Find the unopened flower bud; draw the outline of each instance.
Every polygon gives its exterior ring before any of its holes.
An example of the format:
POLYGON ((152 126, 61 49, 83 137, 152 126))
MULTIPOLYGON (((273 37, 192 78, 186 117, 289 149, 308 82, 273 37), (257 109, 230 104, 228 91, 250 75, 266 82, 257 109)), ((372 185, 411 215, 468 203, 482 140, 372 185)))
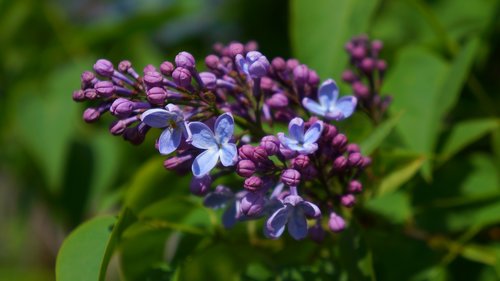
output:
POLYGON ((338 132, 337 128, 333 125, 328 124, 324 124, 323 127, 324 128, 322 133, 323 135, 323 139, 327 141, 331 141, 338 133, 338 132))
POLYGON ((362 46, 357 46, 353 48, 351 54, 353 58, 359 60, 363 59, 366 55, 366 49, 362 46))
POLYGON ((248 177, 252 176, 255 172, 256 167, 253 161, 245 159, 238 161, 238 163, 236 169, 237 174, 241 176, 242 177, 248 177))
POLYGON ((368 87, 361 82, 357 81, 359 82, 354 82, 352 86, 353 91, 356 96, 363 99, 369 97, 370 91, 368 87))
POLYGON ((186 52, 180 52, 175 58, 175 62, 177 66, 177 67, 181 67, 189 69, 191 69, 195 67, 195 60, 193 56, 190 53, 186 52))
POLYGON ((149 102, 153 104, 162 105, 165 101, 167 97, 167 92, 164 88, 160 87, 153 87, 147 91, 147 98, 149 102))
POLYGON ((217 84, 217 78, 213 73, 209 72, 201 72, 199 75, 206 89, 212 90, 216 88, 217 84))
POLYGON ((362 155, 358 152, 354 152, 354 153, 349 154, 348 159, 348 166, 354 168, 352 167, 357 167, 362 165, 363 161, 363 159, 362 155))
POLYGON ((261 89, 264 91, 272 91, 275 85, 274 81, 271 79, 267 77, 262 77, 260 84, 261 89))
POLYGON ((284 59, 280 57, 277 57, 273 59, 271 64, 274 70, 278 72, 284 71, 286 68, 286 63, 284 59))
POLYGON ((107 98, 113 95, 115 91, 115 87, 113 83, 110 81, 98 81, 94 86, 94 88, 98 95, 99 96, 103 98, 107 98))
POLYGON ((301 177, 301 176, 300 172, 294 169, 286 169, 281 175, 281 181, 289 186, 296 186, 300 183, 301 177))
POLYGON ((113 102, 111 106, 110 111, 112 114, 121 118, 126 117, 130 115, 134 107, 132 102, 126 99, 122 98, 118 98, 113 102))
POLYGON ((102 76, 109 77, 111 77, 112 76, 114 72, 114 68, 112 63, 108 60, 104 59, 99 59, 94 65, 94 67, 93 67, 96 73, 102 76))
POLYGON ((333 165, 333 170, 337 172, 343 171, 347 166, 347 159, 342 155, 340 155, 334 160, 333 165))
POLYGON ((292 70, 296 68, 294 67, 296 67, 301 63, 296 59, 288 59, 286 62, 286 66, 289 70, 294 71, 292 70))
POLYGON ((132 66, 131 62, 127 60, 126 60, 119 62, 118 68, 119 72, 125 73, 129 72, 128 71, 132 66))
POLYGON ((164 167, 169 170, 181 170, 189 167, 193 159, 194 158, 192 154, 186 154, 186 155, 170 157, 164 161, 164 167))
POLYGON ((376 65, 375 61, 371 58, 367 57, 362 60, 360 66, 361 70, 365 72, 366 73, 370 73, 374 69, 376 65))
POLYGON ((372 50, 375 54, 377 54, 382 50, 383 46, 383 42, 379 40, 375 40, 371 42, 371 46, 372 50))
POLYGON ((352 83, 358 79, 354 72, 350 70, 347 70, 342 73, 342 80, 348 83, 352 83))
POLYGON ((96 78, 94 73, 90 71, 84 71, 81 76, 81 81, 83 89, 91 86, 93 82, 96 78))
POLYGON ((242 55, 243 55, 245 49, 243 45, 244 44, 242 44, 238 42, 234 42, 230 44, 228 48, 229 48, 230 56, 233 57, 234 57, 239 54, 242 55))
POLYGON ((357 180, 351 180, 349 183, 348 188, 349 189, 347 189, 349 193, 358 193, 362 192, 362 183, 357 180))
POLYGON ((72 97, 74 101, 81 102, 79 101, 84 101, 86 99, 85 94, 86 93, 82 90, 75 90, 73 93, 72 97))
POLYGON ((260 177, 256 176, 251 176, 244 181, 244 188, 250 191, 256 191, 260 189, 262 187, 263 183, 262 179, 260 177))
POLYGON ((114 135, 121 135, 127 127, 127 124, 121 120, 117 120, 112 123, 111 124, 109 128, 110 133, 114 135))
POLYGON ((247 144, 242 146, 241 146, 238 151, 238 154, 241 159, 246 159, 253 160, 254 147, 251 145, 247 144))
POLYGON ((212 178, 207 174, 201 177, 193 177, 190 184, 190 191, 195 195, 199 196, 203 196, 207 194, 210 189, 210 187, 212 183, 212 178))
POLYGON ((338 134, 333 138, 332 143, 333 148, 339 151, 340 152, 344 152, 348 141, 346 136, 343 134, 338 134))
POLYGON ((303 64, 301 65, 299 65, 293 69, 293 74, 297 85, 301 86, 307 83, 309 78, 309 71, 307 66, 303 64))
POLYGON ((254 148, 252 160, 253 160, 256 162, 265 162, 270 159, 268 159, 268 155, 266 151, 263 147, 258 146, 254 148))
POLYGON ((260 193, 252 192, 248 192, 241 200, 239 205, 241 213, 245 215, 250 217, 259 215, 264 209, 265 205, 265 198, 260 193))
POLYGON ((190 86, 191 84, 192 75, 188 69, 182 67, 178 67, 173 71, 172 76, 172 77, 175 83, 180 86, 184 88, 186 88, 190 86))
POLYGON ((301 171, 308 167, 310 164, 310 159, 307 155, 303 155, 301 154, 296 157, 292 159, 291 164, 292 168, 297 170, 301 171))
POLYGON ((149 71, 147 72, 146 72, 143 79, 145 84, 150 88, 155 87, 162 87, 163 77, 159 72, 155 71, 149 71))
POLYGON ((387 67, 387 65, 385 61, 383 60, 377 60, 376 66, 379 71, 381 72, 385 72, 385 71, 387 67))
POLYGON ((330 230, 337 233, 343 231, 345 228, 346 224, 343 218, 336 214, 337 213, 332 212, 330 215, 329 221, 328 224, 330 230))
POLYGON ((365 168, 371 165, 372 161, 370 157, 363 157, 363 159, 362 163, 361 168, 365 168))
POLYGON ((260 147, 264 148, 268 156, 276 155, 279 151, 279 147, 280 143, 277 137, 270 135, 263 137, 260 143, 260 147))
POLYGON ((289 103, 288 100, 288 99, 285 94, 281 93, 277 93, 273 95, 270 98, 266 100, 266 104, 270 106, 272 108, 282 108, 287 107, 289 103))
POLYGON ((360 152, 360 147, 356 144, 352 143, 347 145, 346 150, 349 153, 360 152))
POLYGON ((320 78, 316 71, 312 70, 309 70, 309 77, 308 82, 310 85, 314 85, 314 86, 319 84, 320 80, 320 78))
POLYGON ((215 55, 208 55, 205 59, 205 63, 208 68, 214 70, 218 68, 219 64, 219 58, 215 55))
POLYGON ((352 194, 346 194, 341 197, 341 204, 346 207, 350 207, 349 208, 355 205, 356 201, 356 199, 354 195, 352 194))
POLYGON ((256 51, 258 50, 258 44, 257 42, 252 40, 252 41, 247 42, 245 45, 245 52, 256 51))
POLYGON ((174 65, 170 62, 168 61, 164 61, 160 66, 160 71, 163 75, 167 76, 171 76, 174 69, 174 65))
POLYGON ((90 123, 97 121, 100 117, 101 113, 98 109, 94 108, 91 107, 86 109, 83 114, 83 118, 85 122, 90 123))

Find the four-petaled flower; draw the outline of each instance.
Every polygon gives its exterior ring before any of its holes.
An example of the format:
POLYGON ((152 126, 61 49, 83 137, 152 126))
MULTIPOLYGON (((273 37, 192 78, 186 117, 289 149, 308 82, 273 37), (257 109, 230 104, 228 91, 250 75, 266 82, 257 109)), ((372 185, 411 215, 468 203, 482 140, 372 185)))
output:
POLYGON ((229 113, 225 113, 217 118, 214 128, 215 134, 212 131, 207 125, 201 122, 192 122, 188 125, 191 136, 191 144, 200 149, 206 150, 196 157, 192 165, 192 171, 195 177, 200 177, 210 172, 215 166, 220 158, 222 165, 226 166, 234 166, 237 160, 237 149, 235 143, 229 143, 234 131, 234 121, 232 115, 229 113))
POLYGON ((295 239, 298 240, 305 238, 308 233, 306 216, 310 218, 318 218, 321 214, 320 209, 314 204, 305 200, 301 197, 297 195, 289 195, 283 199, 281 208, 277 209, 267 220, 264 227, 264 233, 267 237, 275 239, 282 235, 287 225, 289 234, 295 239))
POLYGON ((287 148, 298 152, 301 154, 309 154, 313 153, 317 150, 318 146, 316 142, 321 135, 323 128, 323 122, 318 120, 304 133, 304 121, 300 118, 296 117, 290 121, 289 126, 289 136, 287 136, 283 133, 278 133, 278 137, 283 146, 287 148))
POLYGON ((158 144, 159 152, 162 154, 169 154, 176 150, 180 143, 182 135, 187 139, 189 138, 189 132, 186 125, 182 111, 177 106, 169 103, 164 109, 158 108, 146 110, 141 116, 141 121, 151 127, 158 128, 165 128, 159 138, 158 144))
POLYGON ((302 103, 305 108, 312 113, 323 117, 328 120, 336 120, 338 121, 350 117, 354 111, 357 103, 356 97, 352 96, 345 96, 338 99, 339 91, 337 86, 334 80, 329 79, 323 82, 318 91, 318 97, 319 103, 308 98, 303 99, 302 103))

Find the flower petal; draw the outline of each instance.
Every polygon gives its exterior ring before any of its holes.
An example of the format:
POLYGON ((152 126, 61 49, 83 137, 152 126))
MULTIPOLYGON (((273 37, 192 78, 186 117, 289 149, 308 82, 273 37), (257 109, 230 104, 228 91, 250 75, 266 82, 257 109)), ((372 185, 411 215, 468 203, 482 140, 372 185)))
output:
POLYGON ((308 201, 303 201, 298 204, 303 210, 305 215, 312 218, 316 218, 320 216, 321 216, 321 210, 314 204, 308 201))
POLYGON ((305 143, 304 146, 303 144, 299 150, 297 150, 300 154, 304 154, 305 155, 315 153, 318 148, 318 144, 316 143, 305 143))
POLYGON ((189 130, 191 133, 191 144, 196 147, 201 149, 218 148, 218 146, 214 134, 206 124, 199 122, 191 122, 188 126, 189 130))
POLYGON ((337 85, 335 81, 331 79, 328 79, 322 83, 318 91, 318 99, 320 104, 325 108, 331 108, 331 107, 336 101, 338 97, 339 91, 337 85))
POLYGON ((219 143, 222 144, 227 143, 231 138, 233 134, 234 130, 234 120, 231 114, 229 113, 224 113, 217 118, 214 128, 215 128, 215 136, 219 143))
POLYGON ((235 164, 237 160, 237 148, 235 144, 233 143, 223 143, 219 152, 221 163, 226 167, 235 165, 235 164))
POLYGON ((302 101, 302 104, 307 110, 316 115, 323 116, 324 116, 327 111, 327 108, 319 104, 313 100, 308 98, 304 98, 302 101))
POLYGON ((336 119, 339 120, 344 119, 350 117, 353 113, 356 107, 357 103, 357 98, 353 96, 344 96, 337 101, 334 107, 334 111, 342 113, 342 117, 340 119, 336 119))
POLYGON ((150 109, 141 114, 141 121, 148 125, 148 126, 156 128, 164 128, 168 126, 169 124, 169 120, 171 120, 172 119, 174 114, 164 109, 154 108, 156 109, 150 109))
POLYGON ((178 147, 180 143, 182 134, 182 129, 178 127, 174 129, 170 128, 166 128, 162 133, 159 138, 158 146, 159 148, 159 152, 164 155, 169 154, 176 150, 178 147))
POLYGON ((303 211, 302 208, 296 208, 298 207, 294 208, 290 215, 288 221, 288 231, 291 236, 296 240, 300 240, 306 237, 308 232, 307 227, 307 221, 303 211))
POLYGON ((238 207, 237 205, 237 201, 233 200, 232 201, 227 207, 223 214, 222 219, 223 224, 225 228, 230 228, 234 226, 237 221, 237 211, 238 207))
POLYGON ((288 148, 291 148, 288 146, 293 145, 297 145, 298 143, 298 141, 294 139, 292 139, 286 136, 282 133, 281 132, 277 134, 280 141, 282 145, 288 148))
POLYGON ((219 157, 219 153, 217 149, 208 149, 196 157, 192 165, 192 171, 194 176, 199 177, 200 177, 208 173, 214 168, 218 161, 219 157))
POLYGON ((219 208, 223 206, 230 200, 234 198, 234 193, 228 188, 224 186, 220 185, 219 185, 214 192, 211 192, 206 195, 203 202, 204 206, 215 209, 219 208))
POLYGON ((304 136, 304 143, 314 143, 318 140, 321 135, 323 128, 323 122, 321 121, 316 121, 306 132, 304 136))
POLYGON ((277 238, 281 236, 284 231, 286 223, 287 223, 290 210, 290 206, 284 206, 276 211, 271 215, 266 222, 265 227, 265 234, 271 238, 277 238))
POLYGON ((304 134, 304 122, 301 118, 297 117, 291 120, 289 124, 289 134, 291 138, 296 140, 300 142, 303 142, 304 134))

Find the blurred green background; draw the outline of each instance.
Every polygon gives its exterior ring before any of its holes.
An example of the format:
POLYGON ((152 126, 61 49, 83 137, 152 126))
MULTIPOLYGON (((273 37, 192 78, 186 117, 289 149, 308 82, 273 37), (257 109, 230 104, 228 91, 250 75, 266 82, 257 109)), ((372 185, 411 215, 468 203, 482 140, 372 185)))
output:
MULTIPOLYGON (((160 199, 187 194, 188 179, 179 179, 164 170, 154 148, 154 136, 150 136, 142 146, 134 147, 107 132, 110 118, 89 126, 80 118, 85 105, 73 103, 70 93, 79 87, 81 72, 91 68, 96 59, 107 58, 115 63, 127 58, 139 69, 148 64, 158 65, 183 50, 193 53, 201 66, 213 43, 256 40, 266 57, 296 57, 318 71, 322 79, 332 77, 338 81, 348 62, 343 46, 350 37, 363 33, 384 41, 382 56, 388 61, 389 69, 383 91, 394 96, 390 119, 377 129, 366 129, 367 120, 362 117, 354 118, 343 128, 354 141, 379 138, 372 175, 365 185, 370 189, 355 214, 357 218, 344 236, 326 240, 323 245, 290 241, 266 242, 252 236, 258 226, 250 224, 225 232, 207 229, 201 237, 197 229, 150 231, 129 228, 120 242, 121 259, 112 259, 108 276, 110 280, 168 280, 172 274, 182 272, 185 280, 345 280, 500 280, 500 53, 500 2, 496 0, 317 0, 267 1, 263 0, 103 1, 72 1, 0 0, 0 161, 0 280, 53 280, 56 257, 63 240, 76 226, 97 215, 119 213, 120 207, 128 202, 145 216, 169 217, 188 209, 201 212, 197 207, 176 205, 173 199, 170 214, 155 212, 153 203, 160 199), (344 240, 362 233, 363 250, 358 240, 344 240), (180 251, 172 250, 168 243, 176 244, 180 251), (179 232, 185 236, 179 244, 179 232)), ((189 214, 187 226, 198 225, 189 220, 216 219, 213 212, 204 215, 189 214)), ((349 93, 348 85, 342 85, 342 92, 349 93)))

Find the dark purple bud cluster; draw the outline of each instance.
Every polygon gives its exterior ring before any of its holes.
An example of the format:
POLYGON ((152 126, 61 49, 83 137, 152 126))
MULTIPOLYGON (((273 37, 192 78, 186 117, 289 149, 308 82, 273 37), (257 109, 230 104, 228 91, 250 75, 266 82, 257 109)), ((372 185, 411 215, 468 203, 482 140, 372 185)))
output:
POLYGON ((386 111, 392 100, 392 96, 381 96, 381 90, 387 67, 386 61, 380 58, 380 53, 383 47, 383 43, 379 40, 370 41, 367 35, 361 35, 352 38, 345 46, 345 48, 350 57, 350 61, 351 67, 343 72, 342 76, 342 80, 350 84, 355 95, 358 99, 358 103, 363 110, 377 123, 381 121, 386 111))

